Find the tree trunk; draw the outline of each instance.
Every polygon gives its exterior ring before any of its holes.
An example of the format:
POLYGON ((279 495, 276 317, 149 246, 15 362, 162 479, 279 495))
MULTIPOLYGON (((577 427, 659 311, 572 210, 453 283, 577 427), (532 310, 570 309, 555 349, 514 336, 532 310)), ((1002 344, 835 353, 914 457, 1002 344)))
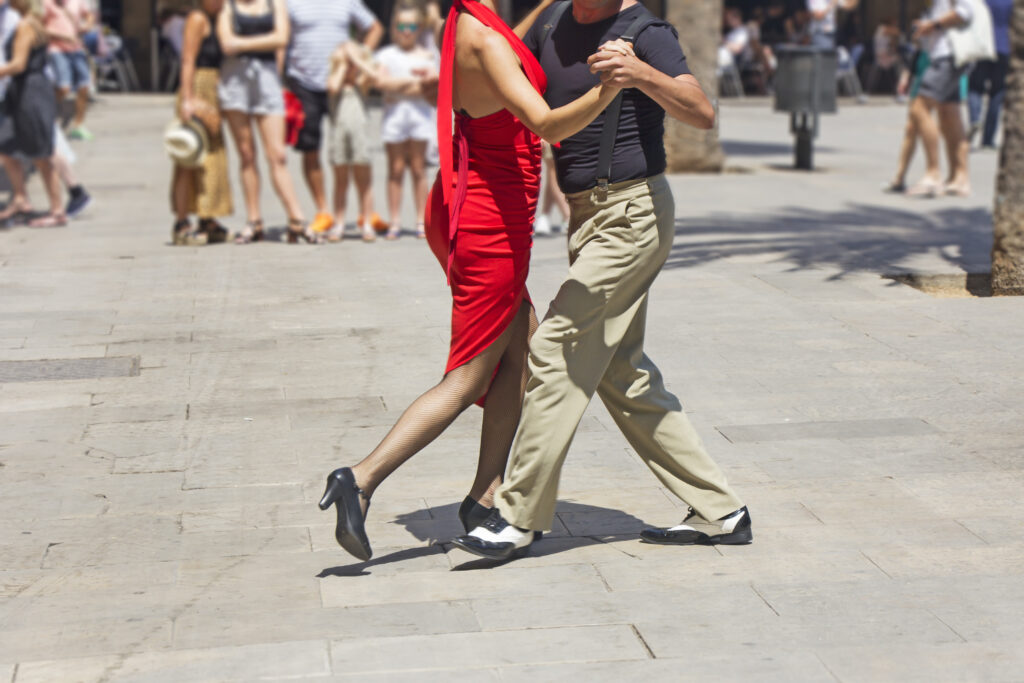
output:
POLYGON ((1024 295, 1024 0, 1017 0, 1014 5, 1011 29, 1011 50, 1010 73, 1005 94, 1003 119, 1004 135, 996 192, 994 214, 994 241, 992 253, 992 295, 1024 295))
MULTIPOLYGON (((723 7, 722 0, 669 0, 664 3, 666 19, 679 31, 681 43, 690 68, 713 103, 718 101, 717 52, 720 39, 723 7)), ((698 130, 667 116, 665 141, 668 158, 668 169, 673 172, 689 172, 720 173, 724 167, 725 157, 719 142, 717 120, 715 129, 708 131, 698 130)))

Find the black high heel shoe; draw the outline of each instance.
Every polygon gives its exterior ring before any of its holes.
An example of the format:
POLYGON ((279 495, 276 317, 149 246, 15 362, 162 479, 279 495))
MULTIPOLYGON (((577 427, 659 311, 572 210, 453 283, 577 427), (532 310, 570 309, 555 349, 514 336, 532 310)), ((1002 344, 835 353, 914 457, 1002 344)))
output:
POLYGON ((372 557, 372 551, 364 526, 364 515, 359 500, 360 496, 367 501, 367 513, 369 506, 369 498, 357 485, 352 470, 346 466, 333 471, 328 477, 325 492, 319 504, 320 510, 327 510, 331 505, 335 506, 337 516, 335 538, 341 547, 360 560, 367 561, 372 557))
POLYGON ((480 503, 469 496, 467 496, 462 503, 458 512, 458 516, 467 534, 474 529, 482 524, 485 519, 490 515, 492 509, 482 506, 480 503))

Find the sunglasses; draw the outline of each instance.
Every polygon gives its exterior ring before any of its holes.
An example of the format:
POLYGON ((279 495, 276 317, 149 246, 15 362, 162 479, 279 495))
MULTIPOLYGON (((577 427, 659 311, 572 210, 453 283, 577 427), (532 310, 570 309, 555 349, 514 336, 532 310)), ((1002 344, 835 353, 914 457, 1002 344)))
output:
POLYGON ((420 24, 416 23, 408 23, 400 22, 396 24, 397 30, 401 32, 410 32, 418 30, 420 24))

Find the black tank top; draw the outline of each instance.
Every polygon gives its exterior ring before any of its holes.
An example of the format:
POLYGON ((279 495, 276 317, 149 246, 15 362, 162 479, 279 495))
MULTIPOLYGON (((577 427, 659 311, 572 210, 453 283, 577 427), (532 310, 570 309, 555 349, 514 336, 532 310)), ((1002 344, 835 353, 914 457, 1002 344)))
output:
POLYGON ((206 16, 210 26, 208 35, 202 40, 196 57, 195 64, 195 68, 211 68, 216 69, 220 67, 223 57, 219 41, 216 32, 216 17, 207 13, 206 16))
MULTIPOLYGON (((238 11, 236 0, 231 0, 234 30, 237 35, 249 37, 271 34, 275 27, 275 16, 273 0, 267 0, 268 10, 265 14, 254 15, 244 14, 238 11)), ((269 60, 273 60, 277 57, 274 52, 253 52, 241 53, 240 56, 269 60)))

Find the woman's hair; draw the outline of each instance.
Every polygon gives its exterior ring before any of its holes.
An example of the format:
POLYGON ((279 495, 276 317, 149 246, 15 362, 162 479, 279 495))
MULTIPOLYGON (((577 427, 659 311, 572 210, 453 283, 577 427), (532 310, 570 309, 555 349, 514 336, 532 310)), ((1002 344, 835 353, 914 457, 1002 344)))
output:
POLYGON ((17 11, 25 16, 31 15, 41 19, 44 15, 44 10, 42 0, 10 0, 10 6, 17 11))

